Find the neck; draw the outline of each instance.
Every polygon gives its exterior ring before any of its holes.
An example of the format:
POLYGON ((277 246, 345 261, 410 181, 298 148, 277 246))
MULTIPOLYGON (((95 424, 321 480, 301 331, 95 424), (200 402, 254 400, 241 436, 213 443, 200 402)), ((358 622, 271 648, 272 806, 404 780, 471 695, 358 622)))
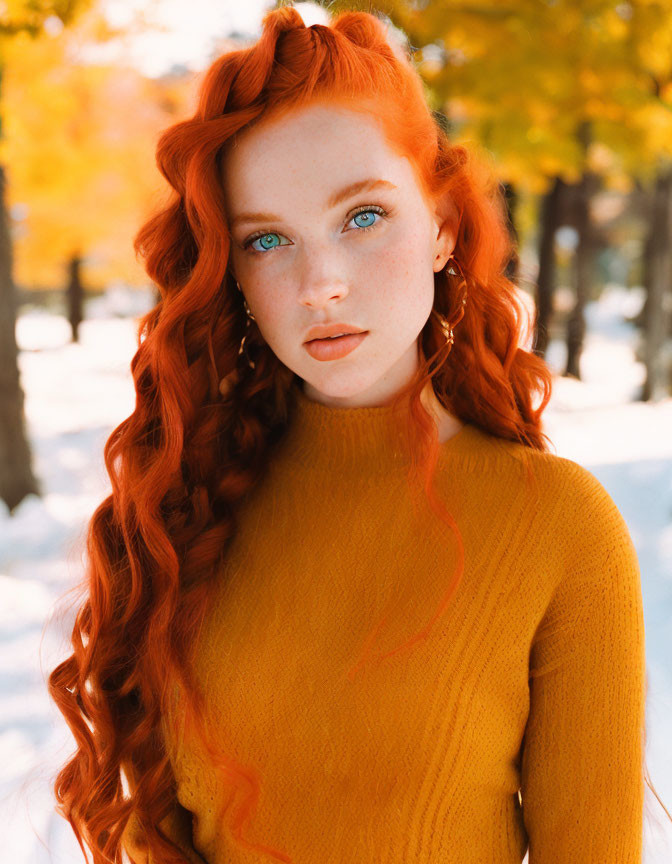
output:
POLYGON ((455 435, 464 425, 456 416, 447 411, 439 401, 430 382, 428 382, 421 394, 421 401, 426 410, 434 417, 438 430, 439 442, 443 443, 455 435))
MULTIPOLYGON (((421 402, 423 406, 434 419, 437 427, 439 443, 443 443, 457 433, 464 425, 457 417, 445 409, 436 396, 431 381, 428 381, 421 394, 421 402)), ((331 404, 320 398, 316 398, 314 389, 303 382, 299 382, 297 386, 304 397, 314 404, 318 404, 333 408, 351 408, 356 407, 379 408, 388 407, 388 404, 376 405, 347 406, 331 404)))
MULTIPOLYGON (((325 405, 307 398, 300 385, 294 387, 290 408, 290 431, 279 445, 285 459, 306 469, 330 473, 341 471, 348 476, 364 476, 408 468, 406 429, 407 407, 387 405, 360 407, 337 407, 325 405)), ((444 444, 450 438, 456 438, 457 433, 466 426, 455 419, 427 394, 429 408, 437 421, 440 443, 444 444)))

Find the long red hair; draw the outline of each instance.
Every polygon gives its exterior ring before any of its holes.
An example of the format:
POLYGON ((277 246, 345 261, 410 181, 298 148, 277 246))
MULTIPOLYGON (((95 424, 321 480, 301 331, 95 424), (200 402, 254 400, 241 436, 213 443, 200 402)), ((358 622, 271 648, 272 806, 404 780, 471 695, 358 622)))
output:
MULTIPOLYGON (((224 778, 243 792, 239 811, 225 814, 233 838, 280 861, 292 861, 285 852, 248 841, 243 834, 257 804, 261 779, 254 767, 241 765, 219 750, 208 730, 206 704, 191 671, 190 654, 206 614, 210 587, 236 528, 236 502, 262 479, 274 446, 291 422, 296 375, 280 362, 253 327, 245 343, 254 368, 237 352, 247 324, 242 299, 228 270, 230 239, 223 203, 220 156, 237 133, 260 120, 320 101, 376 114, 391 144, 410 160, 427 201, 449 200, 455 204, 457 275, 437 273, 434 309, 418 340, 420 371, 395 401, 408 400, 409 479, 416 478, 437 516, 453 529, 461 551, 459 527, 433 491, 432 482, 439 447, 435 426, 419 398, 429 381, 439 401, 463 421, 536 450, 548 450, 540 419, 551 393, 551 372, 543 360, 524 347, 531 324, 513 283, 503 274, 513 251, 500 187, 487 163, 451 142, 426 103, 422 82, 403 47, 390 40, 385 23, 373 14, 345 11, 324 25, 306 27, 296 8, 285 6, 265 14, 262 35, 255 45, 224 54, 206 71, 195 116, 164 131, 157 145, 157 164, 171 187, 171 200, 138 231, 134 245, 162 298, 140 321, 137 352, 130 363, 136 390, 135 411, 112 432, 103 452, 113 491, 94 512, 87 534, 87 574, 77 589, 81 598, 72 633, 72 654, 49 675, 49 690, 76 738, 77 750, 55 779, 58 810, 71 824, 81 847, 91 847, 94 864, 121 861, 121 835, 132 814, 144 831, 150 856, 161 862, 185 862, 185 857, 156 828, 175 800, 175 782, 160 725, 177 690, 183 695, 185 734, 197 735, 224 778)), ((462 553, 456 571, 431 621, 398 651, 427 636, 436 618, 444 611, 462 576, 462 553)), ((350 673, 354 679, 382 622, 377 623, 350 673)))

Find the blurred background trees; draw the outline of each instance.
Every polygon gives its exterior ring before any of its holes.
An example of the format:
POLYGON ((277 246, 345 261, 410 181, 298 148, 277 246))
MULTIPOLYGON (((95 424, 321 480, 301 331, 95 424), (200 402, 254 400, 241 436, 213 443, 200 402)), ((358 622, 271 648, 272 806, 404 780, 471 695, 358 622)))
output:
POLYGON ((86 50, 120 34, 107 23, 101 12, 83 0, 78 4, 44 3, 40 15, 28 13, 7 30, 2 46, 0 183, 9 185, 2 200, 0 231, 0 325, 2 329, 0 371, 0 495, 11 512, 28 493, 40 494, 32 470, 23 414, 23 396, 18 373, 15 325, 18 298, 60 306, 70 322, 72 341, 78 341, 85 299, 117 281, 147 291, 146 276, 133 255, 132 236, 165 189, 154 163, 155 140, 161 129, 186 111, 194 83, 182 70, 156 79, 144 77, 134 68, 89 61, 86 50))
MULTIPOLYGON (((14 286, 12 240, 7 210, 6 166, 0 159, 0 495, 11 512, 27 494, 39 492, 39 487, 32 470, 29 445, 27 440, 23 407, 24 396, 19 377, 15 328, 17 305, 14 286)), ((7 63, 6 55, 13 41, 27 34, 31 38, 39 37, 48 21, 63 26, 72 22, 78 12, 88 5, 88 0, 37 0, 15 0, 3 5, 0 21, 0 87, 4 86, 7 63)), ((0 108, 0 135, 5 135, 6 114, 0 108)))
MULTIPOLYGON (((551 337, 567 345, 562 374, 580 379, 586 307, 609 282, 641 290, 646 298, 632 322, 639 328, 638 358, 646 369, 638 400, 660 400, 672 391, 672 3, 653 0, 482 0, 476 3, 447 0, 322 0, 329 15, 345 9, 364 9, 386 17, 409 45, 434 112, 455 143, 466 143, 494 166, 501 184, 515 250, 506 272, 534 301, 537 319, 532 349, 545 357, 551 337)), ((132 251, 132 236, 167 189, 153 161, 159 131, 191 111, 197 78, 185 69, 151 79, 130 66, 92 60, 91 46, 107 40, 113 32, 100 12, 86 4, 44 4, 33 15, 34 26, 3 30, 0 162, 9 215, 0 226, 0 281, 2 294, 2 375, 0 392, 0 494, 11 511, 26 494, 37 491, 20 422, 22 408, 13 332, 16 302, 8 300, 16 282, 21 302, 43 302, 60 309, 70 320, 72 339, 77 340, 87 300, 115 283, 153 292, 132 251)), ((243 42, 233 33, 223 37, 219 52, 243 42)))

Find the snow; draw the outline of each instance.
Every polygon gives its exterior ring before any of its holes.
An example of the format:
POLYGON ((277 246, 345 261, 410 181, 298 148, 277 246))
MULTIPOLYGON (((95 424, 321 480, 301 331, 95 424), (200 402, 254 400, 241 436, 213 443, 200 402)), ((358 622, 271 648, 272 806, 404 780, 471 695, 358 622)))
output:
MULTIPOLYGON (((114 287, 108 295, 88 303, 78 345, 69 342, 69 327, 61 315, 27 308, 17 323, 21 378, 26 394, 26 414, 36 470, 44 495, 25 498, 11 519, 0 501, 0 692, 3 696, 0 729, 0 826, 3 838, 2 860, 16 864, 78 864, 85 861, 68 823, 55 812, 52 785, 56 772, 74 750, 74 738, 47 694, 46 676, 67 654, 73 611, 56 608, 56 601, 81 578, 86 522, 110 489, 103 461, 103 446, 113 428, 133 410, 135 399, 129 364, 136 347, 137 316, 149 306, 151 296, 114 287)), ((641 564, 648 670, 646 762, 650 777, 667 809, 672 811, 672 673, 669 650, 672 609, 672 397, 651 405, 632 401, 643 379, 643 366, 635 360, 636 330, 623 320, 635 315, 643 299, 641 291, 609 285, 587 311, 588 330, 581 362, 582 382, 555 375, 553 397, 544 415, 546 431, 559 453, 587 467, 606 487, 629 526, 641 564)), ((648 864, 672 861, 672 824, 647 786, 645 811, 644 860, 648 864)), ((556 372, 562 371, 566 351, 561 340, 553 339, 546 359, 556 372)))

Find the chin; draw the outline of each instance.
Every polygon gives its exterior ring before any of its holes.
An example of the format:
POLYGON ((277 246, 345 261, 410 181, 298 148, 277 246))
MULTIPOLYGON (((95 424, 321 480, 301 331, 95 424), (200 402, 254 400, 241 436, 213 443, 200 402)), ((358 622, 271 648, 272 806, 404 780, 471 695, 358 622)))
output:
POLYGON ((355 382, 343 380, 338 382, 338 375, 334 375, 333 380, 321 382, 314 382, 304 379, 303 391, 306 392, 311 388, 315 393, 328 399, 339 400, 339 399, 348 400, 365 393, 372 387, 371 382, 355 382))

